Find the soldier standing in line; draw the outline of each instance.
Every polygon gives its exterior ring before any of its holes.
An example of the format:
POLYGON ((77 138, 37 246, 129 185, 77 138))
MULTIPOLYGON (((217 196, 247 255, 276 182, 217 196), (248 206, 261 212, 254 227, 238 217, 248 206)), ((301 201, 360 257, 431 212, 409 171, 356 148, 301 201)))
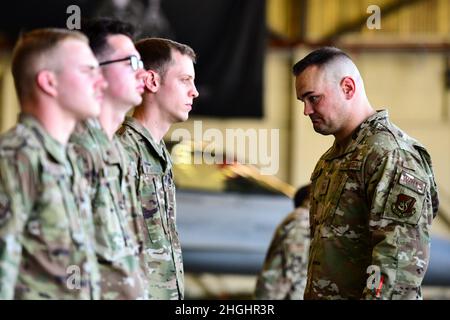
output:
POLYGON ((265 300, 301 300, 303 299, 307 276, 308 255, 310 239, 309 216, 309 208, 310 186, 309 184, 298 189, 294 196, 294 202, 295 210, 285 217, 277 228, 275 232, 265 259, 263 267, 258 277, 255 292, 255 298, 265 300))
POLYGON ((335 135, 334 145, 321 157, 312 174, 311 205, 310 217, 311 229, 311 246, 305 299, 422 299, 421 285, 429 262, 431 223, 438 209, 438 196, 430 156, 424 146, 390 122, 387 110, 375 111, 370 104, 366 95, 362 78, 357 68, 348 55, 337 48, 325 47, 312 52, 293 66, 297 98, 304 103, 304 114, 310 117, 315 131, 323 135, 335 135))
POLYGON ((145 89, 142 102, 135 110, 133 117, 127 117, 122 127, 118 133, 131 158, 135 160, 136 186, 142 207, 146 240, 144 246, 148 258, 146 266, 149 279, 150 299, 184 299, 184 280, 182 254, 176 224, 175 186, 173 180, 171 157, 162 139, 172 124, 187 120, 193 101, 198 95, 194 82, 195 76, 194 66, 195 58, 195 53, 190 47, 170 40, 157 38, 148 38, 136 42, 136 48, 141 54, 146 72, 145 89))
POLYGON ((100 276, 95 255, 92 214, 89 200, 84 196, 85 180, 77 170, 73 152, 67 142, 77 122, 99 114, 102 92, 107 85, 100 72, 98 63, 89 47, 87 38, 81 33, 59 29, 39 29, 24 34, 18 41, 13 52, 12 71, 21 107, 18 125, 0 137, 0 299, 100 299, 100 276))
POLYGON ((102 18, 85 23, 81 30, 88 36, 91 48, 99 61, 103 75, 108 83, 99 117, 86 120, 77 126, 71 140, 75 145, 80 167, 89 182, 96 235, 96 251, 102 277, 102 299, 148 299, 146 280, 140 265, 139 256, 140 252, 139 241, 135 236, 132 222, 135 215, 140 215, 140 208, 137 202, 134 186, 129 173, 129 163, 125 152, 115 135, 127 112, 142 101, 141 95, 144 89, 142 62, 131 39, 134 31, 132 26, 127 23, 114 19, 102 18))

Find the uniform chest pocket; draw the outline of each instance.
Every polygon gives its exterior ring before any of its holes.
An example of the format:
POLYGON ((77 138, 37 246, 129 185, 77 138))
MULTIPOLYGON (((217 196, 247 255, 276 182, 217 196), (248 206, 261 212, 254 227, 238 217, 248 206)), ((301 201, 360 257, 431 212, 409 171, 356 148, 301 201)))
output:
MULTIPOLYGON (((141 210, 140 203, 138 199, 138 187, 136 184, 138 180, 137 171, 134 162, 129 164, 128 168, 127 173, 124 178, 124 196, 128 213, 129 213, 128 220, 131 221, 139 218, 141 210)), ((136 221, 133 221, 132 224, 136 224, 136 221)))
POLYGON ((165 205, 164 198, 160 196, 163 195, 161 191, 162 187, 161 177, 159 174, 150 172, 144 172, 140 175, 139 190, 140 201, 142 208, 142 212, 149 237, 152 243, 159 242, 163 237, 166 226, 162 216, 162 209, 165 205))
POLYGON ((347 180, 347 175, 340 171, 330 176, 322 175, 314 182, 313 193, 313 210, 315 223, 320 224, 324 223, 329 224, 331 223, 341 196, 341 194, 347 180))
POLYGON ((121 169, 117 166, 109 166, 100 170, 96 193, 93 202, 95 211, 99 211, 103 214, 99 217, 107 222, 110 218, 111 212, 118 211, 122 211, 126 210, 124 195, 122 188, 123 184, 121 180, 121 169))
POLYGON ((340 226, 350 225, 359 223, 359 213, 354 202, 355 196, 358 192, 358 177, 362 164, 360 161, 348 161, 342 163, 337 169, 329 172, 328 174, 322 173, 317 178, 313 196, 317 203, 317 222, 323 224, 331 226, 337 226, 336 231, 340 233, 345 232, 340 226))
POLYGON ((27 233, 34 241, 30 242, 30 246, 27 245, 27 240, 24 241, 24 245, 31 254, 41 259, 49 260, 59 271, 58 273, 63 273, 65 268, 71 263, 71 255, 73 251, 73 245, 71 237, 69 224, 66 218, 57 214, 57 210, 44 209, 37 218, 33 218, 28 221, 26 226, 27 230, 27 233), (40 246, 32 245, 35 240, 36 241, 41 244, 40 246), (58 222, 54 221, 59 218, 58 222))
MULTIPOLYGON (((74 245, 82 246, 84 242, 84 237, 74 197, 69 186, 68 177, 63 174, 56 168, 49 167, 42 173, 42 186, 32 215, 26 226, 26 230, 29 237, 42 244, 42 246, 32 246, 28 249, 32 252, 41 248, 38 252, 34 252, 37 256, 42 255, 42 259, 50 259, 55 266, 66 267, 71 261, 71 256, 74 249, 74 245)), ((23 244, 27 247, 27 243, 23 244)))
POLYGON ((329 185, 329 189, 326 196, 325 200, 324 215, 323 219, 328 224, 336 224, 339 217, 342 213, 337 211, 339 211, 338 205, 343 195, 343 191, 348 179, 348 175, 346 171, 340 170, 337 174, 333 175, 333 176, 328 183, 329 185))
POLYGON ((137 188, 136 183, 138 180, 138 174, 137 165, 135 161, 131 161, 128 163, 127 174, 125 175, 125 179, 128 186, 132 188, 137 188))
POLYGON ((172 224, 173 229, 176 222, 176 200, 175 202, 176 196, 176 190, 175 185, 173 179, 172 172, 169 173, 164 175, 163 178, 163 192, 162 196, 166 199, 167 199, 166 207, 169 220, 169 223, 172 224))
POLYGON ((107 170, 103 170, 100 175, 96 193, 93 201, 95 226, 96 250, 98 254, 108 261, 115 261, 123 256, 128 255, 133 246, 131 235, 127 221, 127 210, 124 195, 121 188, 120 174, 120 169, 116 166, 108 166, 107 170))

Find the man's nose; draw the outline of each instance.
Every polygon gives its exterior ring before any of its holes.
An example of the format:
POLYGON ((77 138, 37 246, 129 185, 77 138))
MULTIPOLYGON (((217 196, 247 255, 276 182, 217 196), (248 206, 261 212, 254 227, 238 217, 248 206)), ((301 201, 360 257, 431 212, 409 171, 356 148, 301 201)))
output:
POLYGON ((105 90, 108 86, 108 83, 102 73, 103 72, 100 72, 96 75, 98 75, 96 83, 96 86, 100 88, 101 90, 105 90))
POLYGON ((141 68, 136 71, 136 78, 141 81, 144 81, 145 75, 146 77, 146 73, 145 69, 141 68))
POLYGON ((195 85, 194 85, 192 90, 191 90, 190 94, 193 98, 197 98, 199 96, 199 92, 197 90, 195 85))
POLYGON ((304 104, 304 115, 307 116, 312 115, 310 114, 314 113, 314 111, 310 104, 306 102, 304 104))

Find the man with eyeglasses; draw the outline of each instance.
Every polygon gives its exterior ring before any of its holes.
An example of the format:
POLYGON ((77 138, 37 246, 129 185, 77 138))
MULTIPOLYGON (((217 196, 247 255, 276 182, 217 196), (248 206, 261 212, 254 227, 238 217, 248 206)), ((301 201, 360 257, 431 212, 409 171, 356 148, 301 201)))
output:
POLYGON ((132 70, 135 71, 136 71, 143 68, 143 61, 139 59, 136 55, 132 55, 124 58, 106 61, 103 62, 98 65, 102 66, 119 62, 128 61, 130 64, 132 70))
POLYGON ((146 229, 144 246, 147 257, 147 271, 150 285, 149 289, 150 299, 184 299, 184 280, 182 254, 176 223, 176 208, 175 189, 172 170, 172 160, 163 140, 164 136, 174 123, 186 121, 194 100, 199 94, 194 83, 195 77, 194 65, 196 58, 195 52, 188 46, 168 39, 152 38, 147 38, 137 41, 136 46, 142 57, 146 71, 145 90, 142 103, 136 107, 133 117, 127 117, 122 127, 118 132, 125 147, 131 158, 135 160, 136 183, 146 229))
POLYGON ((144 89, 142 62, 131 40, 134 30, 130 24, 114 19, 102 18, 87 22, 82 27, 82 31, 88 36, 92 50, 98 59, 103 75, 108 83, 99 117, 87 120, 79 124, 71 138, 76 146, 79 165, 90 183, 90 189, 96 233, 96 251, 102 277, 102 299, 148 299, 146 280, 139 259, 141 241, 135 236, 133 217, 141 215, 133 185, 132 176, 129 172, 129 162, 123 148, 114 134, 123 121, 127 111, 142 101, 141 95, 144 89))

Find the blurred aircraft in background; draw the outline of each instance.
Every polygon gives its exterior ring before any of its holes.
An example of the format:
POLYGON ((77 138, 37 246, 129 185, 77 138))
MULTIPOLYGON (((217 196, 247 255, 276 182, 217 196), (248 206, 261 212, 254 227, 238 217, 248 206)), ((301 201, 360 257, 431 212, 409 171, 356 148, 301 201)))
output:
MULTIPOLYGON (((292 197, 297 189, 275 177, 261 175, 256 167, 240 163, 236 160, 227 163, 225 156, 222 164, 191 164, 194 154, 202 151, 202 147, 197 147, 191 142, 182 142, 173 150, 174 145, 167 145, 173 152, 175 182, 177 186, 177 221, 183 252, 185 271, 193 273, 203 273, 255 275, 260 271, 275 228, 293 208, 292 197)), ((449 230, 448 238, 432 235, 431 259, 423 284, 434 286, 450 286, 450 225, 443 219, 436 219, 434 223, 439 223, 449 230)))

